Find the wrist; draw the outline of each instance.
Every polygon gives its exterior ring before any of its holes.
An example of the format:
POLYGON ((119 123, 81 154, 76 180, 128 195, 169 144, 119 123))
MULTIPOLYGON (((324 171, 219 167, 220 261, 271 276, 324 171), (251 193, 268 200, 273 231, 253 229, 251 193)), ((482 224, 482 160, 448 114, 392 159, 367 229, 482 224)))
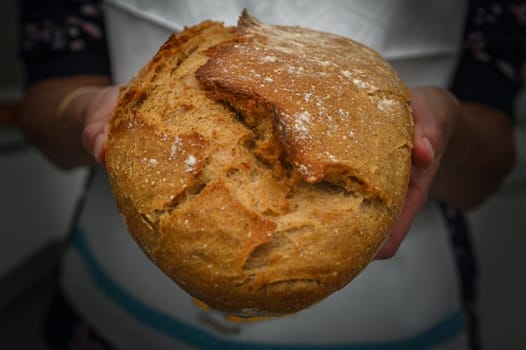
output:
POLYGON ((70 115, 72 111, 76 111, 73 113, 79 115, 81 121, 85 121, 85 113, 87 105, 86 95, 91 95, 101 89, 97 86, 82 86, 73 90, 63 97, 60 102, 57 108, 56 117, 56 122, 60 123, 64 119, 69 112, 70 115))

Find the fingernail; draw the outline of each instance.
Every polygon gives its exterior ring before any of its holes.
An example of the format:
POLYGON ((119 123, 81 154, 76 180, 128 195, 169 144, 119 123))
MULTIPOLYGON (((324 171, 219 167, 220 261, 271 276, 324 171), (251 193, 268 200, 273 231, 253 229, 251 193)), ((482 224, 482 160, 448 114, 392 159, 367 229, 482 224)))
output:
POLYGON ((435 153, 432 145, 428 139, 427 138, 423 138, 422 142, 423 142, 428 151, 430 157, 433 162, 435 158, 435 153))

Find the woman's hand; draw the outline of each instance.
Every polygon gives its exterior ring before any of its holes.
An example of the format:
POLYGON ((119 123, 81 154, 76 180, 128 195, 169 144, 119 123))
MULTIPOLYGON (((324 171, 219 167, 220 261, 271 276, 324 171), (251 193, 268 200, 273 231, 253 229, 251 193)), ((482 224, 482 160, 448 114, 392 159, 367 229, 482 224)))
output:
POLYGON ((414 218, 427 200, 431 186, 451 137, 453 130, 461 112, 460 103, 446 90, 435 88, 417 88, 412 90, 412 106, 415 125, 414 130, 414 147, 412 157, 412 165, 410 181, 404 205, 400 215, 393 227, 389 237, 377 255, 377 259, 389 258, 393 256, 410 228, 414 218))
POLYGON ((388 258, 393 256, 408 232, 415 217, 424 205, 430 195, 460 209, 466 210, 475 207, 496 190, 503 179, 511 171, 515 157, 512 131, 508 117, 501 112, 489 107, 473 103, 460 103, 448 90, 432 87, 412 88, 412 106, 415 125, 411 177, 404 205, 400 215, 393 227, 389 237, 378 253, 376 259, 388 258))
POLYGON ((414 144, 410 182, 404 205, 398 219, 392 229, 391 234, 378 253, 376 259, 390 258, 394 255, 411 227, 412 222, 430 195, 455 207, 464 210, 476 207, 498 188, 501 182, 514 166, 515 152, 510 118, 496 109, 476 103, 461 103, 447 90, 431 87, 413 88, 411 105, 415 122, 414 144))

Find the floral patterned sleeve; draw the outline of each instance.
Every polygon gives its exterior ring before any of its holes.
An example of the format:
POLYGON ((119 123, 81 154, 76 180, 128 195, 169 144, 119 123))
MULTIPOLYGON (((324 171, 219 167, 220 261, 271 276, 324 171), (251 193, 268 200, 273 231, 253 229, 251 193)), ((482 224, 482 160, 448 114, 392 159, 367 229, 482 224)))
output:
POLYGON ((519 1, 471 0, 466 25, 464 48, 452 89, 460 99, 483 103, 499 109, 513 117, 513 104, 514 98, 521 87, 524 75, 522 71, 526 56, 526 1, 519 1))
POLYGON ((21 57, 24 65, 27 84, 40 80, 56 77, 76 75, 110 75, 110 67, 104 29, 101 0, 19 0, 20 42, 21 57))

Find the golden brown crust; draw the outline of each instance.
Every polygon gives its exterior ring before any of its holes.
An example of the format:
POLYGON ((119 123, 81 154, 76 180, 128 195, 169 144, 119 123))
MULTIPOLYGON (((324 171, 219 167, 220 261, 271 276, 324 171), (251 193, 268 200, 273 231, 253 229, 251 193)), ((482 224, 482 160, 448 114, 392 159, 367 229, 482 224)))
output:
POLYGON ((412 120, 407 89, 390 67, 376 52, 345 38, 302 28, 265 25, 244 13, 237 28, 224 27, 221 23, 205 22, 170 38, 153 58, 123 90, 109 132, 106 159, 107 168, 116 200, 132 235, 150 258, 181 287, 210 306, 229 313, 244 315, 291 313, 303 309, 343 287, 367 265, 385 238, 400 210, 408 183, 412 143, 412 120))

